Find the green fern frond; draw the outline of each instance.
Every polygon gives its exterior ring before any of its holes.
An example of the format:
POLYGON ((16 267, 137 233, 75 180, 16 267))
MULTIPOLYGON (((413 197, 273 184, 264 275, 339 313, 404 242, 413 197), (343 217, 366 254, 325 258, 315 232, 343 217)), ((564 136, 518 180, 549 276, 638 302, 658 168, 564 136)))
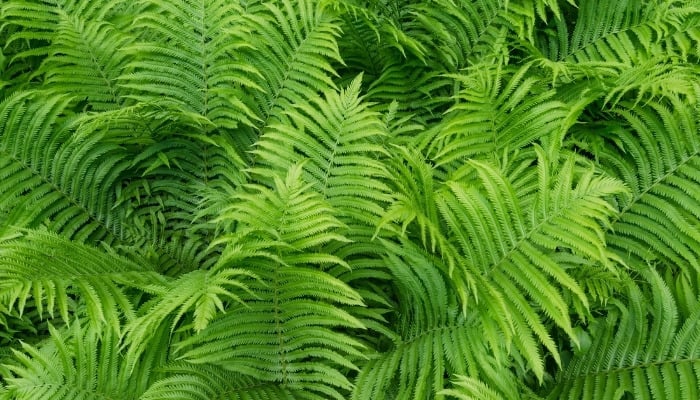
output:
POLYGON ((172 1, 146 0, 147 11, 135 19, 133 29, 139 29, 150 40, 130 46, 125 50, 135 58, 127 67, 132 73, 122 76, 120 87, 132 90, 135 99, 172 110, 172 118, 191 128, 198 128, 200 132, 205 134, 213 128, 236 128, 240 122, 249 126, 255 117, 245 104, 239 100, 245 88, 258 88, 251 78, 258 72, 251 64, 243 62, 239 55, 241 49, 250 46, 244 39, 247 27, 242 11, 235 3, 223 0, 206 2, 186 0, 172 1))
POLYGON ((260 161, 253 171, 262 176, 286 170, 304 159, 305 180, 313 184, 313 188, 321 194, 336 211, 337 215, 346 223, 363 223, 371 227, 383 212, 382 205, 389 201, 388 187, 379 179, 386 175, 381 160, 386 152, 379 142, 385 133, 377 114, 369 111, 360 94, 361 75, 346 89, 339 92, 326 92, 323 98, 315 96, 307 103, 297 105, 294 109, 285 111, 283 120, 269 126, 256 145, 254 152, 260 161))
POLYGON ((457 96, 458 103, 450 108, 442 121, 419 137, 421 147, 437 165, 448 167, 458 165, 471 158, 481 159, 501 154, 506 151, 512 152, 538 141, 547 143, 560 141, 567 126, 566 122, 570 112, 567 105, 556 98, 556 91, 547 88, 545 80, 538 78, 531 65, 526 65, 516 70, 480 65, 467 73, 454 76, 457 81, 462 82, 464 88, 457 96))
POLYGON ((504 398, 498 393, 494 391, 487 385, 477 379, 466 376, 458 376, 458 380, 453 383, 456 388, 441 390, 438 394, 462 400, 503 400, 504 398))
POLYGON ((14 358, 7 367, 11 371, 11 375, 7 377, 6 398, 16 400, 90 400, 118 398, 128 400, 137 400, 149 385, 152 378, 159 378, 154 368, 163 363, 165 354, 153 351, 141 360, 137 370, 133 372, 126 369, 121 361, 122 356, 118 350, 118 335, 109 330, 102 330, 99 334, 93 330, 83 328, 75 321, 71 326, 63 330, 51 328, 51 337, 39 346, 23 345, 22 351, 14 351, 14 358))
POLYGON ((393 343, 389 349, 370 356, 370 360, 365 363, 356 380, 351 399, 406 399, 445 398, 437 393, 446 385, 445 375, 466 374, 484 379, 511 399, 517 399, 520 390, 515 379, 502 379, 510 373, 505 368, 507 356, 501 334, 480 323, 477 313, 470 311, 467 316, 459 311, 460 307, 449 282, 434 263, 439 261, 433 259, 417 246, 405 241, 400 243, 384 242, 388 251, 385 262, 394 277, 393 282, 397 289, 396 310, 396 332, 389 335, 393 343), (490 340, 498 343, 498 351, 492 354, 487 344, 490 340))
POLYGON ((612 89, 612 93, 607 94, 606 100, 616 102, 624 93, 639 89, 638 100, 647 90, 654 96, 658 90, 670 93, 687 93, 689 84, 686 80, 693 72, 700 46, 700 31, 695 23, 700 17, 700 6, 695 2, 681 2, 673 0, 643 3, 637 2, 619 2, 611 3, 598 0, 581 1, 578 8, 571 15, 576 18, 575 24, 565 20, 555 20, 555 29, 544 30, 532 49, 533 54, 540 64, 552 69, 554 81, 562 72, 564 82, 574 79, 587 80, 593 77, 605 86, 604 91, 612 89), (653 76, 652 82, 648 82, 648 76, 653 76))
POLYGON ((118 333, 123 320, 132 320, 136 317, 131 299, 126 293, 126 287, 144 288, 157 282, 164 283, 164 279, 147 265, 139 264, 118 255, 113 251, 105 251, 68 240, 63 237, 44 231, 29 231, 14 239, 0 242, 0 289, 2 304, 11 309, 16 306, 21 313, 32 298, 40 314, 45 312, 51 315, 57 310, 66 322, 72 320, 69 314, 80 313, 80 303, 85 304, 88 317, 95 326, 105 323, 118 333))
POLYGON ((700 306, 696 299, 691 316, 679 321, 675 299, 659 275, 651 269, 642 273, 648 283, 648 287, 629 284, 629 297, 626 305, 615 300, 606 318, 596 321, 591 328, 593 340, 589 348, 572 359, 569 365, 556 379, 556 385, 549 394, 550 399, 622 398, 627 394, 639 398, 690 399, 700 396, 698 381, 700 370, 700 306), (644 289, 651 291, 651 296, 643 294, 644 289))
POLYGON ((402 25, 409 35, 415 38, 427 48, 432 49, 425 54, 434 69, 440 70, 445 73, 455 73, 472 63, 482 61, 487 58, 502 59, 507 57, 508 50, 505 38, 512 28, 509 22, 508 2, 501 0, 463 1, 440 0, 429 3, 423 2, 408 5, 409 12, 415 19, 411 23, 402 25))
POLYGON ((221 269, 199 270, 190 272, 182 275, 172 282, 165 282, 160 284, 152 283, 145 289, 155 297, 142 306, 140 312, 141 316, 130 321, 127 330, 124 342, 128 349, 127 358, 129 362, 136 363, 139 357, 150 344, 151 337, 165 321, 170 321, 171 332, 176 328, 185 314, 193 310, 191 326, 197 332, 203 330, 218 313, 223 313, 228 303, 243 303, 241 297, 244 292, 255 298, 246 282, 247 278, 257 278, 254 274, 240 268, 225 268, 221 269))
POLYGON ((155 383, 141 396, 140 400, 264 400, 295 400, 318 399, 318 397, 300 390, 293 390, 281 387, 275 383, 262 381, 243 375, 230 372, 222 368, 209 365, 195 365, 184 363, 177 363, 164 368, 171 376, 155 383))
POLYGON ((528 343, 526 332, 530 331, 558 360, 558 351, 542 321, 542 317, 550 318, 575 340, 569 320, 569 306, 560 291, 570 291, 580 312, 588 307, 587 296, 553 255, 553 251, 566 248, 573 253, 595 261, 603 268, 615 273, 614 258, 606 250, 602 224, 613 215, 614 209, 604 199, 624 190, 620 182, 607 178, 595 177, 591 170, 579 175, 570 159, 557 171, 551 170, 544 155, 541 151, 538 163, 538 191, 533 199, 518 198, 512 188, 494 168, 482 163, 472 162, 485 192, 479 192, 473 187, 455 182, 448 184, 449 190, 439 197, 438 202, 442 214, 459 244, 464 258, 460 264, 466 269, 454 273, 467 276, 477 273, 466 268, 476 266, 503 297, 510 310, 519 310, 513 316, 515 345, 528 360, 538 378, 542 378, 541 360, 531 357, 538 352, 528 343), (538 303, 538 311, 530 307, 527 297, 538 303))
POLYGON ((114 108, 122 99, 116 80, 125 65, 126 57, 118 51, 131 40, 127 35, 117 29, 110 21, 112 11, 116 6, 115 1, 96 1, 78 0, 29 2, 20 0, 13 0, 5 3, 0 10, 6 22, 6 29, 13 27, 18 28, 8 37, 8 43, 28 39, 33 45, 27 50, 14 55, 13 63, 23 58, 41 56, 45 57, 43 63, 32 75, 43 76, 43 86, 61 93, 71 93, 77 101, 86 101, 92 110, 105 110, 114 108))
POLYGON ((118 145, 100 142, 100 134, 89 137, 72 137, 66 126, 69 97, 57 95, 44 95, 43 101, 38 101, 40 93, 18 93, 0 104, 0 180, 0 215, 5 214, 0 230, 0 237, 11 231, 12 227, 34 228, 43 225, 65 236, 81 241, 112 243, 116 240, 123 240, 127 235, 120 216, 121 210, 112 208, 115 202, 115 192, 120 180, 120 175, 127 167, 126 154, 118 145))
POLYGON ((680 98, 672 97, 643 107, 625 103, 613 110, 623 123, 606 125, 610 131, 607 144, 595 153, 603 167, 624 181, 631 191, 631 197, 620 199, 619 212, 610 228, 609 245, 632 266, 645 262, 660 261, 665 264, 683 270, 700 271, 700 227, 697 222, 700 217, 700 183, 698 179, 700 172, 700 136, 698 107, 684 103, 680 98), (619 157, 622 153, 630 157, 619 157))
POLYGON ((278 0, 249 6, 248 21, 251 34, 250 42, 255 43, 254 48, 245 53, 248 63, 258 69, 262 77, 254 81, 263 88, 262 92, 254 93, 254 108, 260 121, 255 124, 258 129, 263 130, 272 123, 277 122, 277 117, 291 107, 304 103, 316 97, 316 93, 337 88, 331 77, 337 75, 332 64, 342 62, 338 50, 336 39, 340 34, 339 18, 323 1, 303 0, 296 1, 278 0))
POLYGON ((260 279, 248 284, 255 296, 244 296, 245 306, 230 305, 225 315, 216 319, 198 335, 182 341, 177 345, 179 358, 192 363, 207 363, 266 382, 274 382, 284 389, 307 392, 306 398, 344 398, 343 393, 353 387, 344 372, 358 369, 352 360, 361 358, 361 343, 339 330, 363 328, 360 322, 337 305, 363 305, 360 296, 347 285, 323 271, 323 266, 344 265, 342 259, 318 250, 320 245, 345 240, 337 231, 343 226, 332 215, 332 209, 312 187, 301 180, 302 165, 291 167, 285 179, 274 177, 274 189, 251 185, 247 191, 238 195, 236 201, 220 216, 221 222, 237 223, 237 232, 218 239, 227 246, 217 268, 244 268, 255 272, 260 279))
MULTIPOLYGON (((614 209, 605 199, 624 190, 621 183, 613 179, 595 176, 592 170, 579 172, 572 158, 559 168, 552 168, 543 151, 538 150, 537 170, 529 173, 537 175, 537 190, 528 196, 518 196, 512 185, 502 173, 489 164, 473 161, 469 164, 477 176, 476 180, 452 181, 436 188, 424 183, 425 178, 414 180, 423 184, 418 187, 400 187, 399 193, 406 193, 388 209, 385 221, 396 221, 403 224, 405 230, 413 220, 417 221, 417 231, 412 233, 432 252, 436 252, 445 262, 446 272, 452 279, 466 309, 469 299, 485 296, 491 299, 501 299, 505 304, 493 301, 499 312, 488 312, 489 318, 495 318, 504 334, 514 339, 516 347, 527 360, 535 375, 542 380, 544 372, 537 340, 545 346, 558 362, 558 351, 544 323, 544 318, 551 319, 575 341, 568 312, 570 305, 585 316, 589 301, 580 286, 567 271, 568 264, 558 262, 556 251, 567 251, 594 262, 611 276, 616 274, 615 257, 607 251, 603 226, 614 213, 614 209), (574 302, 568 302, 561 292, 571 293, 574 302), (537 310, 531 306, 532 301, 538 304, 537 310), (502 313, 501 308, 512 311, 502 313)), ((413 172, 407 176, 424 176, 413 172)), ((409 181, 403 178, 396 183, 409 181)))

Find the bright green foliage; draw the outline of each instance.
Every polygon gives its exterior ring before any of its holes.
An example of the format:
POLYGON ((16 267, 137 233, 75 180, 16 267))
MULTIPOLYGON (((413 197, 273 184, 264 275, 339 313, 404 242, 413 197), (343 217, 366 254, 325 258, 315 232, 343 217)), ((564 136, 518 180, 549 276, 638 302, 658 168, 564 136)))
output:
POLYGON ((645 272, 648 286, 638 286, 629 282, 628 294, 630 305, 626 306, 616 301, 609 306, 610 310, 605 320, 598 321, 591 326, 592 341, 589 348, 576 355, 567 369, 559 378, 549 398, 555 399, 610 398, 623 398, 626 392, 637 398, 672 398, 691 399, 700 396, 697 380, 700 373, 700 335, 697 330, 700 323, 700 303, 696 301, 688 315, 679 315, 676 303, 670 290, 655 271, 645 272), (651 293, 644 296, 643 289, 651 293))
POLYGON ((0 2, 0 400, 111 399, 309 399, 694 399, 700 396, 700 2, 696 0, 608 1, 602 0, 4 0, 0 2))

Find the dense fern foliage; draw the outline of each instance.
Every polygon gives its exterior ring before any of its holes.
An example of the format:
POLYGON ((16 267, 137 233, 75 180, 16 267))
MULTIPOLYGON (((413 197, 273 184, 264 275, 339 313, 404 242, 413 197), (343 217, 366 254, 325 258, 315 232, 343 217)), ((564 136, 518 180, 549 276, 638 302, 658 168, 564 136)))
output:
POLYGON ((700 399, 700 0, 607 1, 603 0, 1 0, 0 5, 0 400, 155 399, 423 400, 428 399, 700 399))

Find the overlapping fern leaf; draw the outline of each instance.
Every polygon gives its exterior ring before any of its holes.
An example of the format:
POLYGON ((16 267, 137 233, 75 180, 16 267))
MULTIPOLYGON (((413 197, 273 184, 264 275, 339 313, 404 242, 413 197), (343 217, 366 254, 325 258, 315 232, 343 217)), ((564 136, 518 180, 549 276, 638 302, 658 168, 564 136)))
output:
POLYGON ((345 373, 357 369, 355 361, 362 358, 360 342, 340 330, 363 328, 359 320, 342 310, 338 305, 362 305, 362 298, 346 284, 324 271, 328 267, 346 264, 342 260, 318 248, 324 244, 347 240, 337 232, 342 227, 326 201, 308 184, 301 180, 302 166, 291 167, 286 177, 275 176, 273 187, 251 185, 246 192, 240 193, 220 217, 221 223, 237 225, 236 231, 217 240, 227 245, 219 261, 220 268, 243 268, 254 270, 259 279, 250 283, 251 294, 242 297, 244 305, 230 304, 225 314, 214 320, 198 335, 182 341, 176 345, 178 358, 197 364, 210 364, 266 382, 274 383, 295 393, 295 399, 342 399, 352 386, 345 373))
MULTIPOLYGON (((615 257, 607 250, 603 227, 614 214, 614 208, 605 199, 624 190, 623 184, 613 179, 597 176, 591 168, 580 171, 572 158, 554 170, 543 151, 539 149, 536 164, 537 177, 525 192, 518 193, 511 182, 497 169, 487 163, 472 161, 461 179, 451 180, 438 186, 427 167, 415 160, 413 169, 396 174, 400 191, 412 195, 402 194, 388 210, 385 220, 401 222, 405 229, 415 224, 409 231, 427 250, 438 255, 444 261, 439 265, 452 279, 465 308, 469 301, 484 298, 492 309, 486 313, 496 331, 500 330, 528 362, 528 366, 539 379, 543 379, 542 344, 559 364, 558 350, 544 321, 550 319, 572 339, 576 340, 569 315, 574 310, 585 317, 589 299, 568 269, 574 267, 561 255, 562 251, 592 261, 613 279, 617 273, 615 257), (421 192, 410 191, 412 176, 420 176, 421 192)), ((502 338, 487 338, 495 349, 502 338)))
POLYGON ((700 182, 697 177, 700 172, 700 132, 697 106, 685 103, 680 97, 671 96, 662 101, 644 106, 622 103, 612 111, 619 117, 615 122, 602 122, 601 127, 605 132, 601 148, 595 152, 602 166, 624 181, 631 191, 631 196, 620 199, 618 215, 611 222, 609 243, 611 247, 632 266, 656 262, 694 274, 700 269, 700 227, 698 223, 700 216, 700 182), (621 153, 631 157, 620 157, 621 153))
POLYGON ((168 1, 148 0, 143 2, 147 11, 135 19, 133 29, 138 30, 146 40, 123 49, 134 56, 128 67, 133 72, 122 77, 121 86, 135 91, 132 96, 142 102, 172 110, 171 117, 188 126, 200 128, 200 132, 205 133, 214 128, 235 128, 238 123, 250 124, 251 113, 239 99, 245 87, 256 88, 250 77, 258 72, 250 64, 242 62, 239 53, 240 49, 249 46, 241 37, 247 32, 241 10, 234 2, 222 1, 168 1))
POLYGON ((167 399, 178 400, 266 400, 270 399, 281 400, 293 400, 305 397, 298 391, 282 387, 275 383, 263 381, 244 375, 228 371, 226 369, 209 364, 205 365, 197 365, 181 362, 162 367, 170 376, 154 383, 139 399, 146 400, 163 400, 167 399))
POLYGON ((83 241, 111 243, 124 238, 127 234, 122 224, 122 215, 119 209, 114 208, 116 189, 120 182, 120 174, 127 166, 124 151, 117 145, 100 141, 100 134, 89 137, 72 137, 68 126, 70 96, 41 93, 20 93, 5 100, 0 106, 0 213, 3 223, 0 227, 0 238, 15 228, 33 228, 44 225, 68 238, 83 241))
POLYGON ((491 385, 496 392, 513 399, 519 398, 519 389, 515 379, 502 379, 512 373, 507 370, 508 358, 504 343, 500 343, 497 351, 492 353, 483 337, 486 327, 482 325, 475 308, 466 315, 460 311, 460 304, 452 294, 452 285, 443 272, 434 264, 441 262, 427 254, 419 247, 405 241, 400 243, 386 243, 388 251, 385 261, 393 277, 397 292, 395 314, 392 318, 396 331, 390 333, 391 347, 371 355, 358 376, 351 399, 410 399, 443 398, 439 393, 447 383, 446 377, 467 374, 487 386, 491 385))
POLYGON ((548 396, 552 399, 619 398, 629 395, 639 398, 689 399, 700 396, 696 378, 700 372, 700 336, 698 326, 700 322, 700 304, 696 299, 687 315, 679 315, 676 300, 660 276, 653 270, 647 270, 642 273, 644 280, 640 285, 629 282, 628 287, 628 296, 625 302, 615 301, 611 304, 607 316, 591 324, 590 331, 592 339, 590 347, 578 353, 563 372, 557 376, 556 385, 548 396), (649 290, 651 296, 645 294, 649 290))
POLYGON ((94 327, 106 324, 118 333, 124 321, 132 320, 136 317, 134 307, 127 291, 129 287, 142 288, 165 280, 146 263, 137 263, 111 252, 71 241, 61 236, 44 231, 33 230, 18 234, 16 238, 0 241, 0 304, 9 309, 17 308, 21 314, 28 305, 34 305, 41 316, 44 312, 52 317, 56 311, 67 322, 86 313, 94 327))
POLYGON ((23 352, 15 351, 15 358, 7 367, 11 374, 6 380, 7 384, 5 392, 0 391, 0 398, 4 400, 65 400, 118 398, 123 399, 138 399, 149 385, 151 381, 159 376, 155 369, 162 363, 167 354, 154 349, 141 359, 137 369, 129 369, 121 360, 122 356, 119 351, 119 337, 112 331, 98 331, 81 326, 77 321, 65 329, 50 328, 51 337, 40 347, 23 344, 23 352))
POLYGON ((336 40, 340 33, 338 17, 327 5, 325 1, 302 0, 296 1, 281 0, 269 2, 252 2, 248 5, 251 39, 256 45, 245 54, 248 62, 260 72, 261 76, 254 81, 264 90, 252 94, 254 101, 250 102, 259 120, 255 125, 259 130, 263 130, 289 107, 304 103, 315 97, 317 92, 336 88, 332 78, 336 74, 333 65, 341 61, 336 40))
POLYGON ((543 30, 535 44, 533 55, 541 65, 551 70, 553 79, 566 83, 576 80, 586 81, 589 89, 598 90, 607 102, 615 103, 630 93, 639 101, 650 96, 659 96, 669 93, 694 95, 693 83, 697 78, 696 64, 700 48, 698 24, 694 22, 700 18, 700 6, 695 2, 681 2, 673 0, 662 0, 644 3, 630 1, 611 3, 598 0, 581 0, 578 8, 569 10, 572 20, 556 19, 554 29, 543 30), (577 22, 571 23, 575 16, 577 22), (592 76, 596 81, 590 82, 592 76))
POLYGON ((5 24, 4 29, 11 30, 7 42, 26 41, 32 44, 27 49, 14 54, 12 62, 16 63, 25 58, 42 57, 44 62, 31 75, 41 76, 43 85, 60 93, 72 93, 74 101, 82 103, 85 108, 102 111, 115 108, 124 99, 116 81, 125 66, 126 56, 119 51, 131 41, 130 37, 111 21, 117 3, 113 1, 68 0, 62 1, 29 1, 13 0, 5 3, 0 9, 5 24))
POLYGON ((363 223, 367 226, 373 226, 383 211, 382 205, 389 201, 388 188, 381 180, 386 174, 381 161, 386 152, 380 143, 386 132, 377 114, 368 110, 368 106, 360 96, 361 76, 357 76, 347 89, 337 92, 327 91, 324 97, 314 96, 309 103, 297 104, 293 110, 286 110, 281 121, 270 125, 256 145, 255 153, 259 160, 260 168, 252 170, 260 175, 283 171, 304 160, 305 179, 325 198, 346 224, 363 223))

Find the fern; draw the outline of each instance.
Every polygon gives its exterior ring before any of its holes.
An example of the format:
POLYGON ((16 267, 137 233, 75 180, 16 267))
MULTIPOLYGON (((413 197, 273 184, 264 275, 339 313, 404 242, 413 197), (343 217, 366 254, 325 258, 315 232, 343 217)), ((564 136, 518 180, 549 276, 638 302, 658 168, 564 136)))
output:
POLYGON ((44 86, 62 93, 72 93, 77 101, 85 101, 87 107, 96 110, 107 110, 116 107, 123 99, 116 80, 120 75, 126 61, 125 56, 117 51, 130 42, 130 38, 111 23, 110 18, 117 3, 109 1, 94 1, 68 0, 66 1, 41 1, 37 2, 11 1, 3 6, 2 12, 8 26, 17 26, 22 28, 9 35, 8 42, 30 39, 33 43, 42 44, 15 55, 15 63, 17 58, 34 57, 38 55, 45 57, 42 64, 34 74, 42 76, 44 86))
POLYGON ((536 341, 544 345, 558 363, 558 353, 539 313, 551 319, 575 341, 569 318, 569 305, 559 293, 564 288, 571 293, 580 312, 588 307, 586 295, 566 271, 565 264, 559 264, 552 250, 565 247, 575 254, 591 259, 615 275, 614 258, 606 251, 600 224, 612 215, 613 208, 603 199, 624 189, 618 181, 594 177, 591 171, 577 176, 572 159, 565 163, 560 171, 551 171, 544 153, 539 151, 537 189, 535 196, 518 199, 512 187, 497 170, 487 164, 473 161, 470 165, 477 174, 479 184, 458 181, 446 182, 444 189, 433 189, 425 184, 424 198, 412 200, 401 198, 388 211, 386 219, 402 221, 405 226, 415 219, 419 227, 421 240, 429 251, 437 250, 445 261, 444 268, 454 281, 464 304, 471 298, 488 297, 496 310, 487 317, 495 319, 508 340, 513 339, 516 347, 527 360, 534 373, 541 379, 544 373, 541 356, 536 341), (528 305, 528 296, 539 306, 537 311, 528 305), (518 310, 514 314, 505 310, 518 310))
POLYGON ((121 86, 135 91, 134 97, 142 102, 154 103, 172 110, 176 119, 189 126, 198 127, 204 133, 213 128, 235 128, 238 123, 251 124, 252 113, 238 98, 246 87, 257 87, 249 77, 257 73, 256 69, 236 59, 239 49, 247 46, 242 37, 245 32, 240 9, 233 3, 224 1, 198 2, 185 0, 177 2, 150 0, 145 3, 149 11, 136 18, 134 28, 147 33, 152 42, 139 43, 130 46, 125 50, 137 56, 127 67, 134 72, 122 77, 121 86))
POLYGON ((629 104, 624 104, 614 110, 621 118, 622 125, 612 126, 609 145, 604 147, 599 154, 602 165, 625 181, 631 192, 631 198, 621 199, 619 213, 612 222, 610 243, 620 256, 628 259, 631 266, 638 265, 643 261, 652 262, 658 261, 681 269, 698 271, 698 242, 700 235, 697 224, 699 201, 697 194, 700 189, 697 180, 699 152, 697 107, 684 105, 678 97, 669 97, 666 101, 644 107, 633 107, 629 104), (630 159, 618 157, 621 151, 634 156, 630 159))
POLYGON ((268 399, 291 400, 304 397, 304 392, 280 387, 274 383, 266 382, 235 373, 229 372, 222 368, 209 365, 195 365, 184 363, 178 363, 164 368, 171 376, 154 383, 140 398, 144 400, 159 400, 168 399, 191 400, 263 400, 268 399))
POLYGON ((73 304, 72 297, 75 292, 80 293, 80 299, 84 301, 87 314, 95 326, 105 323, 118 332, 123 317, 131 321, 135 316, 132 303, 125 289, 129 287, 142 287, 165 280, 147 266, 139 264, 109 252, 104 252, 96 248, 73 242, 51 233, 40 231, 29 231, 13 239, 0 243, 0 271, 2 294, 0 301, 10 309, 16 306, 21 313, 31 298, 34 302, 40 315, 45 312, 51 315, 57 310, 66 322, 73 320, 68 312, 80 314, 81 304, 73 304))
POLYGON ((606 1, 596 0, 137 0, 3 0, 0 11, 0 399, 387 399, 698 398, 697 327, 700 277, 700 209, 698 159, 700 4, 697 0, 606 1))
POLYGON ((620 398, 626 394, 632 394, 637 398, 655 398, 678 399, 694 398, 698 396, 697 375, 700 362, 698 355, 698 328, 700 310, 696 301, 688 318, 680 322, 675 299, 658 274, 651 269, 642 273, 649 285, 651 298, 645 296, 638 285, 629 284, 628 305, 615 302, 605 321, 599 321, 591 327, 593 339, 589 349, 571 360, 569 367, 558 377, 557 384, 548 397, 562 399, 599 398, 620 398))
POLYGON ((257 46, 246 55, 251 65, 255 66, 261 73, 261 78, 255 81, 264 91, 253 95, 254 105, 259 121, 255 126, 262 131, 290 106, 303 103, 315 97, 316 92, 336 88, 331 78, 336 73, 331 63, 340 61, 336 39, 340 32, 336 15, 321 2, 306 0, 297 1, 281 0, 250 5, 250 28, 257 46))
MULTIPOLYGON (((475 69, 473 73, 457 76, 456 79, 463 82, 465 89, 457 98, 460 102, 449 109, 443 121, 421 137, 421 146, 426 148, 426 152, 439 165, 452 163, 459 164, 470 158, 481 158, 485 155, 499 155, 505 152, 514 151, 538 141, 547 141, 554 135, 554 140, 563 136, 567 126, 565 122, 569 113, 565 104, 556 99, 554 91, 544 89, 542 81, 538 80, 535 74, 527 73, 532 69, 528 64, 515 71, 504 71, 497 67, 478 66, 482 68, 494 68, 493 70, 481 71, 475 69)), ((554 141, 553 146, 559 145, 554 141)))
POLYGON ((257 186, 251 187, 249 192, 239 194, 238 201, 221 215, 222 222, 235 221, 239 224, 236 234, 221 238, 226 244, 220 263, 227 268, 243 267, 254 268, 261 282, 249 284, 254 296, 245 300, 245 306, 231 307, 227 313, 213 322, 197 336, 185 340, 177 345, 179 357, 191 363, 208 363, 264 381, 277 383, 282 388, 298 391, 303 399, 344 398, 339 390, 348 390, 352 385, 341 371, 357 369, 352 359, 360 357, 361 344, 349 336, 331 328, 363 328, 360 322, 334 304, 361 305, 362 301, 358 294, 346 285, 323 271, 323 265, 344 264, 341 259, 313 249, 327 242, 346 239, 334 232, 342 226, 330 213, 331 209, 318 193, 309 190, 309 185, 301 181, 301 165, 290 169, 285 179, 274 177, 274 189, 257 186), (222 352, 221 349, 236 349, 231 352, 222 352), (246 321, 243 325, 235 321, 246 321))
POLYGON ((397 287, 396 332, 391 332, 389 336, 393 343, 391 348, 372 356, 357 378, 357 385, 352 395, 353 399, 375 398, 380 399, 394 398, 411 399, 432 398, 445 384, 445 373, 480 375, 511 398, 517 398, 519 389, 513 380, 500 379, 503 375, 509 373, 504 369, 506 353, 500 342, 497 353, 490 353, 485 341, 479 339, 487 327, 481 325, 476 312, 465 315, 459 311, 459 304, 450 293, 450 284, 428 256, 417 247, 405 242, 398 244, 387 244, 389 252, 385 261, 393 276, 397 287))
POLYGON ((117 145, 100 142, 100 137, 80 138, 70 137, 66 122, 66 108, 70 101, 69 97, 58 95, 50 95, 42 102, 35 101, 37 94, 19 93, 6 100, 0 107, 0 178, 0 215, 5 214, 0 231, 0 235, 9 235, 11 226, 33 228, 43 224, 67 237, 82 241, 101 241, 109 243, 126 238, 127 234, 121 224, 120 209, 113 209, 115 188, 119 183, 119 175, 126 167, 125 155, 117 145))
POLYGON ((0 392, 3 399, 27 400, 96 399, 112 398, 137 399, 148 385, 151 379, 159 375, 153 370, 163 362, 163 355, 153 350, 140 361, 138 370, 130 371, 120 362, 121 356, 117 350, 118 337, 108 331, 98 334, 95 330, 81 328, 75 321, 72 326, 65 330, 51 329, 51 338, 40 348, 24 344, 23 349, 27 354, 17 352, 17 361, 7 366, 13 376, 7 379, 8 384, 5 393, 0 392))
POLYGON ((309 161, 304 163, 305 177, 342 217, 372 226, 382 212, 381 205, 389 200, 388 189, 379 178, 386 175, 379 159, 385 152, 378 142, 384 134, 383 128, 376 114, 369 111, 359 96, 361 77, 357 77, 347 89, 339 93, 327 92, 324 98, 314 97, 311 104, 299 104, 296 110, 286 112, 284 122, 270 125, 257 144, 256 154, 261 160, 259 164, 266 168, 257 168, 253 171, 261 175, 287 169, 304 159, 309 161))

